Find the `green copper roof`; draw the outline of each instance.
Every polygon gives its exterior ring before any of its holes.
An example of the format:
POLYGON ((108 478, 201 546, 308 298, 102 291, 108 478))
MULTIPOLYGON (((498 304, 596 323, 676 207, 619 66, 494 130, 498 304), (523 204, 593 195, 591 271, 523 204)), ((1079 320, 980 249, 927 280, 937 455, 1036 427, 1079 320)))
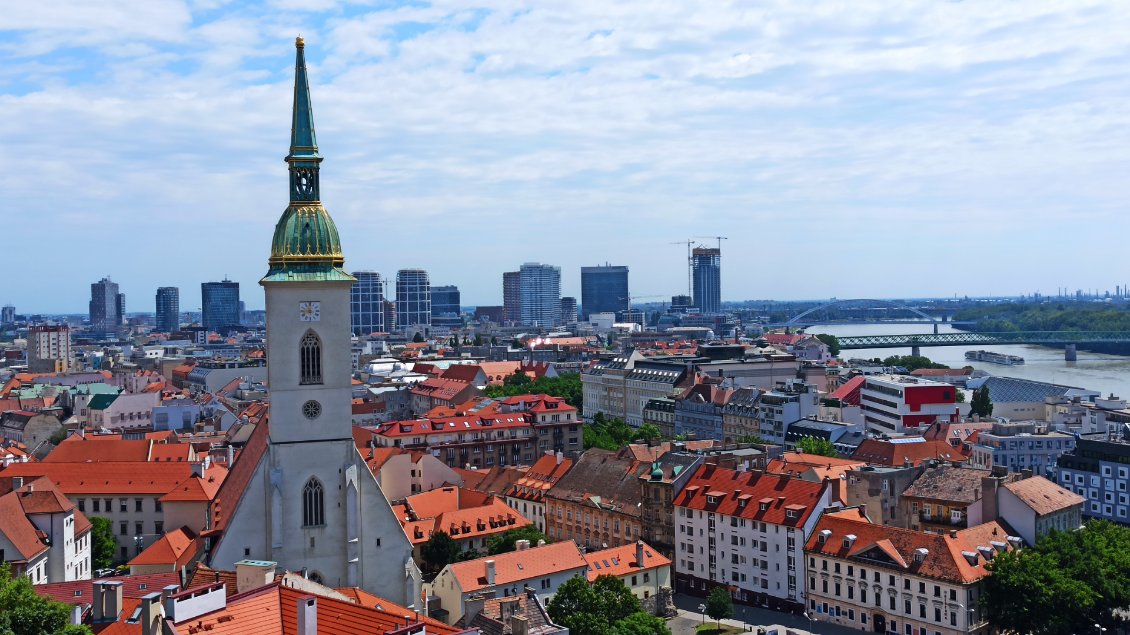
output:
POLYGON ((320 157, 316 143, 303 39, 299 37, 296 41, 296 58, 291 146, 286 160, 289 165, 290 183, 290 204, 277 223, 273 236, 268 274, 260 282, 354 281, 352 277, 343 270, 344 262, 338 231, 332 219, 320 201, 320 157))

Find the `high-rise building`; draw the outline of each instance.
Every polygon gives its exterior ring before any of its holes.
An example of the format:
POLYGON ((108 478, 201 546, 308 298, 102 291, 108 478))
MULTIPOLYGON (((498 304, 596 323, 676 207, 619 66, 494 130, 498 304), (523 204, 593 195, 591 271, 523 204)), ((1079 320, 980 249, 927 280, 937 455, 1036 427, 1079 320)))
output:
POLYGON ((92 332, 101 336, 116 335, 121 325, 123 317, 121 310, 124 306, 124 294, 119 294, 119 286, 107 277, 91 285, 91 299, 89 305, 89 314, 92 332))
POLYGON ((240 321, 239 302, 239 283, 225 279, 221 282, 207 282, 201 284, 202 304, 202 326, 209 331, 218 331, 239 325, 240 321))
POLYGON ((71 351, 70 338, 70 328, 66 325, 53 325, 49 326, 34 326, 29 328, 28 335, 27 351, 29 371, 35 373, 65 372, 71 369, 73 359, 71 351))
POLYGON ((179 287, 158 287, 156 294, 156 311, 155 328, 156 332, 170 333, 176 331, 180 327, 179 318, 180 314, 179 307, 179 287))
POLYGON ((675 313, 686 313, 693 303, 692 297, 684 294, 672 296, 671 303, 670 312, 675 313))
POLYGON ((386 329, 384 317, 384 283, 379 273, 374 271, 358 271, 351 273, 356 280, 351 289, 351 327, 354 334, 359 335, 368 335, 375 332, 384 332, 386 329))
POLYGON ((383 322, 386 331, 392 331, 398 327, 399 323, 397 319, 396 308, 396 301, 385 299, 382 304, 383 306, 383 322))
POLYGON ((205 564, 215 569, 232 570, 239 561, 256 560, 276 562, 280 570, 305 571, 309 580, 334 587, 358 587, 396 603, 422 610, 420 574, 412 559, 412 546, 374 476, 354 444, 351 431, 352 387, 350 337, 350 291, 355 279, 344 270, 344 258, 337 228, 321 201, 319 171, 321 159, 315 139, 302 39, 298 39, 291 148, 286 160, 290 171, 290 203, 275 226, 268 271, 261 281, 265 294, 270 426, 258 426, 240 453, 242 495, 226 499, 221 523, 214 530, 205 564))
POLYGON ((15 322, 15 307, 12 305, 4 305, 0 310, 0 324, 11 324, 15 322))
POLYGON ((450 328, 462 327, 461 304, 460 292, 457 286, 451 285, 431 287, 431 325, 450 328))
POLYGON ((560 324, 567 326, 575 326, 578 321, 578 308, 576 298, 567 296, 561 298, 561 313, 560 324))
POLYGON ((528 326, 553 327, 559 323, 561 315, 560 267, 537 263, 524 263, 520 269, 520 307, 521 323, 528 326))
POLYGON ((399 327, 429 326, 431 322, 431 300, 429 276, 426 270, 420 269, 402 269, 397 272, 396 289, 396 304, 397 322, 399 327))
POLYGON ((581 267, 581 307, 583 319, 587 320, 590 314, 611 312, 619 314, 629 308, 629 289, 628 280, 629 268, 625 266, 613 266, 607 264, 603 266, 581 267))
POLYGON ((721 311, 720 276, 720 248, 696 247, 692 252, 693 292, 694 305, 703 313, 717 313, 721 311))
POLYGON ((503 272, 503 318, 504 322, 519 322, 521 318, 521 271, 503 272))

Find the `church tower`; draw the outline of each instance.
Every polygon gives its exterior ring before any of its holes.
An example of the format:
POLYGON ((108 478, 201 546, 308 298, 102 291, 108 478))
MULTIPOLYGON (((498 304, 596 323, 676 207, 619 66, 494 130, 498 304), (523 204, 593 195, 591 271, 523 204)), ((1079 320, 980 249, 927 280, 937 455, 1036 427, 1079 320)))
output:
POLYGON ((292 571, 305 570, 313 580, 335 587, 359 587, 398 603, 413 605, 419 596, 419 572, 411 559, 411 546, 378 483, 357 450, 352 436, 350 291, 355 279, 343 270, 344 260, 337 228, 321 202, 319 170, 322 158, 317 147, 302 37, 297 39, 290 153, 285 157, 289 171, 289 203, 275 227, 266 276, 260 281, 265 290, 269 403, 266 443, 249 441, 232 472, 238 472, 241 461, 255 461, 256 469, 247 481, 228 478, 223 487, 240 488, 237 505, 210 557, 213 567, 229 568, 242 559, 271 560, 292 571))

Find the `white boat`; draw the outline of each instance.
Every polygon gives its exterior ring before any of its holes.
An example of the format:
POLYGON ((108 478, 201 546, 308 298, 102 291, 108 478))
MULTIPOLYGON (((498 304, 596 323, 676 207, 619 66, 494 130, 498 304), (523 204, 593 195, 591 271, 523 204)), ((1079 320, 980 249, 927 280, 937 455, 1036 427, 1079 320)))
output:
POLYGON ((980 361, 1004 365, 1022 365, 1026 362, 1023 357, 982 350, 977 351, 966 351, 965 356, 966 360, 980 361))

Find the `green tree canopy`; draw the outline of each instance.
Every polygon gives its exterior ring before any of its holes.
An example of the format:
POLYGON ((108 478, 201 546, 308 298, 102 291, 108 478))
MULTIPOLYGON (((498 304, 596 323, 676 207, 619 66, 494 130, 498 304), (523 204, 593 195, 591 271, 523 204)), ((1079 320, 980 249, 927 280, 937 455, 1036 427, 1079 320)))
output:
POLYGON ((87 634, 91 632, 88 627, 69 624, 70 607, 37 594, 28 579, 23 576, 12 577, 10 566, 5 563, 0 563, 0 635, 74 635, 87 634))
POLYGON ((422 333, 418 332, 417 331, 413 337, 413 342, 416 343, 422 343, 426 340, 425 339, 422 333))
POLYGON ((1130 528, 1103 521, 1091 521, 1083 529, 1046 534, 1036 546, 1013 553, 1001 553, 986 567, 993 573, 986 580, 980 601, 990 621, 1002 630, 1039 635, 1064 635, 1092 631, 1096 623, 1113 627, 1119 620, 1117 613, 1130 606, 1130 528))
POLYGON ((991 417, 993 410, 993 404, 989 393, 988 386, 984 386, 974 390, 970 403, 970 415, 978 415, 982 417, 991 417))
POLYGON ((437 572, 447 565, 458 561, 461 549, 455 540, 443 530, 434 533, 429 540, 421 546, 421 556, 427 569, 431 572, 437 572))
POLYGON ((839 341, 836 336, 828 334, 817 334, 815 337, 828 346, 830 354, 834 357, 839 355, 841 349, 839 341))
POLYGON ((92 524, 91 543, 91 565, 93 569, 105 569, 113 566, 117 549, 117 543, 113 533, 112 523, 108 518, 95 516, 89 518, 92 524))
POLYGON ((838 455, 834 445, 829 440, 815 437, 804 437, 796 444, 798 450, 804 453, 828 457, 837 457, 838 455))
POLYGON ((564 399, 567 403, 579 409, 582 405, 582 387, 579 373, 562 373, 557 377, 541 377, 533 381, 524 373, 516 373, 505 378, 502 386, 488 385, 484 390, 485 395, 492 398, 496 398, 528 394, 546 394, 564 399))
POLYGON ((934 362, 925 356, 905 355, 901 356, 889 356, 880 362, 885 366, 896 366, 905 368, 909 373, 922 368, 930 369, 946 369, 951 368, 944 364, 934 362))
POLYGON ((662 438, 662 436, 658 427, 651 423, 647 424, 644 424, 639 427, 636 434, 637 438, 643 439, 649 441, 662 438))
POLYGON ((546 536, 533 524, 518 528, 507 530, 488 539, 487 550, 489 555, 495 555, 516 550, 515 541, 520 540, 529 540, 532 546, 536 546, 539 540, 550 542, 546 536))
POLYGON ((724 587, 719 586, 712 589, 707 598, 706 603, 706 614, 710 617, 718 622, 722 619, 727 619, 732 617, 734 613, 734 609, 731 596, 728 590, 724 587))
POLYGON ((633 441, 637 436, 637 431, 629 426, 621 419, 617 417, 607 418, 601 413, 597 413, 593 418, 592 422, 584 426, 583 433, 585 450, 594 447, 614 451, 618 450, 633 441))
POLYGON ((583 576, 576 576, 564 583, 550 601, 547 610, 554 623, 567 627, 572 635, 636 635, 640 633, 670 633, 666 630, 638 630, 655 624, 642 609, 639 601, 623 583, 620 579, 609 575, 602 575, 589 584, 583 576))

